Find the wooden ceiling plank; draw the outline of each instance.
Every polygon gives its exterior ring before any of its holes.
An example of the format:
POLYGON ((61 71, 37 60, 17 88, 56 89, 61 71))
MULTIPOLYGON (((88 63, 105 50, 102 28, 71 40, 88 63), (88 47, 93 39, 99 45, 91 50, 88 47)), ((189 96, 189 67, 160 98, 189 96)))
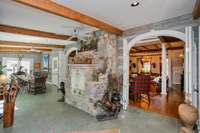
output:
POLYGON ((62 48, 62 49, 66 47, 63 45, 48 44, 34 43, 20 42, 10 41, 6 41, 0 40, 0 45, 13 46, 17 46, 21 47, 25 46, 23 47, 27 46, 37 48, 51 49, 58 48, 62 48))
MULTIPOLYGON (((161 47, 160 49, 157 49, 145 50, 136 51, 135 53, 142 53, 155 52, 161 52, 162 51, 161 47)), ((167 48, 167 50, 177 50, 184 49, 184 47, 180 46, 182 47, 175 47, 167 48)))
POLYGON ((146 46, 140 46, 147 50, 151 49, 146 47, 146 46))
POLYGON ((14 1, 28 6, 31 7, 47 12, 55 15, 59 16, 76 21, 87 25, 101 29, 121 36, 122 34, 122 30, 119 29, 96 19, 89 16, 83 14, 79 12, 62 5, 56 3, 50 0, 14 0, 14 1))
POLYGON ((193 13, 193 18, 196 19, 198 19, 200 16, 200 0, 196 0, 196 3, 194 7, 193 11, 192 15, 193 13))
POLYGON ((0 32, 14 33, 15 34, 27 35, 39 37, 49 38, 53 39, 68 40, 71 36, 66 35, 62 35, 48 32, 41 31, 37 30, 29 29, 18 27, 7 25, 0 24, 0 32))

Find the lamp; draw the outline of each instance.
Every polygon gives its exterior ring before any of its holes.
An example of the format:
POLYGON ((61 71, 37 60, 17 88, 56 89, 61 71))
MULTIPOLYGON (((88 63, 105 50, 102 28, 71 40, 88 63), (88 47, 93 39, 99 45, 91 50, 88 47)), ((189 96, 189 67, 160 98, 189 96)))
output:
POLYGON ((6 84, 8 79, 6 75, 2 74, 0 76, 0 84, 6 84))

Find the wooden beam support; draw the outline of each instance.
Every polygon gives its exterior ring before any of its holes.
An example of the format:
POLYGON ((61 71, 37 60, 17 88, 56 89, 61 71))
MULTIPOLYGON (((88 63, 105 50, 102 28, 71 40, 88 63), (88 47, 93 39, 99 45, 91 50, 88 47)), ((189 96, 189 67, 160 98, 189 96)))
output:
POLYGON ((50 0, 14 0, 14 1, 28 6, 31 7, 47 12, 55 15, 59 16, 76 21, 87 25, 101 29, 118 35, 122 35, 122 30, 119 29, 103 22, 88 16, 74 10, 62 5, 56 3, 50 0))
POLYGON ((27 35, 39 37, 49 38, 53 39, 68 40, 71 36, 66 35, 62 35, 48 32, 41 31, 30 29, 23 28, 19 27, 12 26, 0 24, 0 32, 14 33, 15 34, 27 35))
MULTIPOLYGON (((18 53, 23 52, 32 52, 30 50, 32 49, 30 48, 15 48, 5 47, 1 48, 0 46, 0 53, 5 52, 3 53, 8 52, 18 53)), ((52 50, 46 49, 37 49, 35 50, 40 50, 42 52, 49 52, 52 50)))
POLYGON ((198 19, 200 16, 200 0, 196 0, 196 3, 194 7, 193 11, 192 15, 193 13, 193 18, 196 19, 198 19))
POLYGON ((138 46, 136 45, 140 46, 146 46, 150 45, 161 44, 161 42, 159 41, 152 41, 150 42, 140 42, 135 45, 138 46))
POLYGON ((2 44, 2 46, 15 47, 31 47, 36 48, 47 49, 62 48, 62 49, 66 47, 63 45, 56 45, 52 44, 54 45, 46 44, 32 43, 20 42, 8 41, 4 41, 0 40, 0 48, 2 44))
POLYGON ((161 48, 161 44, 160 44, 153 45, 157 48, 160 49, 161 48))
POLYGON ((151 50, 150 49, 144 46, 140 46, 143 48, 147 50, 151 50))
MULTIPOLYGON (((160 49, 156 49, 146 50, 141 50, 133 53, 142 53, 155 52, 161 52, 162 51, 161 47, 160 49)), ((172 48, 167 48, 167 50, 177 50, 184 49, 184 47, 170 47, 172 48)))

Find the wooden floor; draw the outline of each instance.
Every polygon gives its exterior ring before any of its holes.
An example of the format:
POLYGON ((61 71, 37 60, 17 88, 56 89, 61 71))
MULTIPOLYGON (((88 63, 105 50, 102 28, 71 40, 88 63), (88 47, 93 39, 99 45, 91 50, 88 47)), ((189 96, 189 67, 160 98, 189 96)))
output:
POLYGON ((129 107, 135 107, 143 109, 147 111, 154 112, 164 115, 172 117, 179 118, 178 113, 178 106, 182 103, 184 102, 184 94, 180 91, 179 87, 175 87, 168 93, 168 97, 167 95, 153 95, 152 93, 150 100, 151 98, 151 101, 149 105, 148 102, 143 100, 139 101, 134 101, 134 102, 130 100, 129 107))

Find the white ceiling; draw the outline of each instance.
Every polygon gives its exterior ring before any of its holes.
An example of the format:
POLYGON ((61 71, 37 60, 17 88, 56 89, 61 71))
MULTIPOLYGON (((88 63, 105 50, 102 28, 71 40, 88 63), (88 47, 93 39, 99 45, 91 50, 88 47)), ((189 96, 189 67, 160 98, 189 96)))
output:
MULTIPOLYGON (((179 16, 186 14, 191 13, 195 2, 195 0, 137 0, 140 2, 140 6, 134 8, 130 6, 132 0, 77 0, 53 0, 62 5, 70 7, 75 10, 79 11, 87 15, 110 24, 123 30, 143 25, 160 21, 166 19, 179 16)), ((26 28, 38 30, 60 34, 69 35, 73 33, 74 28, 80 27, 80 35, 93 31, 97 29, 74 21, 61 17, 42 11, 16 3, 10 0, 0 0, 0 24, 4 24, 9 25, 26 28)), ((57 44, 66 45, 72 43, 68 41, 38 37, 4 33, 2 31, 0 34, 0 40, 15 41, 29 42, 33 42, 49 44, 57 44)))
POLYGON ((171 18, 179 16, 190 13, 192 12, 194 4, 195 4, 195 0, 135 0, 141 3, 138 7, 131 7, 131 2, 135 1, 133 0, 53 0, 58 3, 62 4, 71 8, 78 11, 110 24, 123 30, 129 29, 134 27, 152 23, 171 18))
MULTIPOLYGON (((72 35, 74 28, 78 28, 80 31, 80 35, 84 35, 84 34, 98 29, 76 22, 62 17, 61 17, 42 11, 16 3, 10 0, 0 0, 0 24, 10 25, 13 26, 32 29, 60 34, 67 35, 72 35)), ((31 42, 32 41, 40 43, 51 43, 55 44, 57 43, 65 45, 70 43, 69 41, 65 41, 54 39, 50 39, 39 37, 26 36, 22 35, 11 34, 7 34, 2 32, 1 34, 0 32, 0 40, 19 41, 27 41, 31 42)))
POLYGON ((5 41, 12 41, 19 42, 34 43, 46 44, 53 45, 53 44, 60 45, 66 45, 74 43, 73 41, 68 41, 56 39, 45 38, 41 37, 37 37, 25 35, 21 35, 17 34, 9 33, 0 32, 0 40, 5 41))

